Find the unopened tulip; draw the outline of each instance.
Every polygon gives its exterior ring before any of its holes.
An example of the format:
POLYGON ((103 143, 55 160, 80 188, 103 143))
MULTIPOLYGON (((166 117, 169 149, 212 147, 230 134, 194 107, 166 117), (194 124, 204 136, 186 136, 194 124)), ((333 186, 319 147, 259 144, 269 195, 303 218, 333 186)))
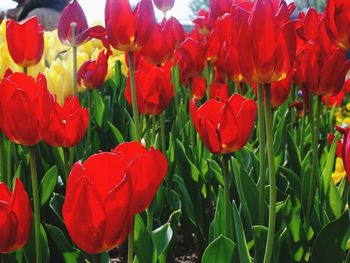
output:
POLYGON ((194 125, 202 140, 210 152, 217 154, 223 154, 235 152, 245 146, 248 141, 255 122, 257 109, 256 104, 253 100, 248 99, 238 94, 233 94, 227 101, 223 102, 217 100, 211 99, 206 102, 201 106, 197 108, 195 99, 190 102, 190 109, 191 115, 194 125))
POLYGON ((6 29, 6 36, 8 49, 10 54, 12 58, 15 63, 22 67, 27 67, 36 65, 41 59, 43 54, 44 46, 43 28, 41 24, 39 24, 37 17, 33 17, 23 22, 19 22, 12 20, 7 20, 6 29))
POLYGON ((59 146, 64 147, 72 147, 76 145, 80 142, 84 135, 88 127, 89 119, 89 114, 87 110, 81 107, 81 106, 77 96, 70 97, 70 96, 65 99, 63 106, 55 101, 52 109, 50 113, 50 122, 47 130, 44 136, 44 141, 51 146, 55 147, 59 146))
POLYGON ((22 73, 13 73, 4 78, 0 86, 1 91, 0 96, 0 114, 3 121, 2 126, 2 130, 9 140, 15 143, 27 146, 31 146, 36 144, 43 139, 43 135, 47 129, 49 122, 49 115, 52 105, 52 97, 48 91, 45 76, 41 74, 38 75, 36 80, 22 73))
POLYGON ((107 153, 106 152, 93 155, 84 162, 79 161, 75 163, 70 173, 67 184, 66 197, 63 207, 62 212, 65 224, 74 243, 83 250, 91 254, 98 254, 110 250, 123 242, 127 235, 132 224, 132 205, 131 200, 132 189, 127 170, 127 163, 120 157, 113 153, 107 153))
POLYGON ((0 253, 9 253, 17 250, 23 247, 27 242, 29 238, 32 228, 32 212, 31 208, 30 201, 22 183, 18 178, 16 178, 13 192, 12 194, 10 190, 5 183, 1 182, 0 185, 0 237, 0 253))

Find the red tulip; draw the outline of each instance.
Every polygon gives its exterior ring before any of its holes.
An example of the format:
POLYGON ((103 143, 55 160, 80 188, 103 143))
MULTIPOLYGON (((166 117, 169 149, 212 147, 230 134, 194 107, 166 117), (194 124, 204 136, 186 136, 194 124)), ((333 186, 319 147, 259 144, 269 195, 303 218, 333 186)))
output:
POLYGON ((67 184, 66 197, 62 211, 65 224, 74 243, 83 250, 91 254, 96 254, 110 250, 123 242, 127 235, 132 224, 131 201, 132 189, 127 171, 127 163, 121 158, 113 153, 104 153, 92 155, 83 163, 80 161, 75 163, 70 173, 67 184))
POLYGON ((203 70, 205 66, 206 62, 205 53, 206 55, 206 43, 201 38, 200 40, 199 34, 186 38, 179 48, 175 51, 174 58, 175 64, 177 64, 179 68, 180 76, 182 84, 188 84, 189 80, 199 75, 203 70), (199 37, 196 39, 194 38, 199 37))
POLYGON ((80 142, 84 135, 88 127, 89 119, 89 114, 87 109, 82 108, 80 104, 77 96, 76 96, 66 98, 63 107, 56 102, 55 101, 50 114, 50 122, 47 130, 44 136, 45 142, 51 146, 55 147, 59 146, 64 147, 72 147, 76 145, 80 142))
POLYGON ((24 22, 20 23, 14 20, 7 20, 6 27, 6 36, 8 49, 10 54, 12 58, 15 63, 22 67, 27 67, 36 65, 41 59, 43 54, 44 46, 43 28, 41 24, 39 24, 37 17, 32 17, 24 22))
MULTIPOLYGON (((336 148, 336 156, 340 158, 342 158, 343 144, 342 140, 338 140, 336 148)), ((332 133, 331 132, 328 136, 327 141, 329 146, 330 145, 333 143, 333 142, 335 138, 335 135, 332 133)), ((341 128, 337 128, 341 130, 343 129, 341 128)))
POLYGON ((227 101, 223 102, 212 99, 209 100, 197 109, 195 100, 192 100, 190 106, 191 116, 195 127, 201 138, 209 151, 215 154, 223 154, 235 152, 243 147, 248 141, 255 122, 257 109, 255 102, 237 94, 233 94, 227 101))
POLYGON ((30 201, 22 183, 18 178, 16 178, 13 193, 8 188, 5 183, 1 182, 0 185, 0 231, 1 235, 0 242, 0 253, 9 253, 17 250, 23 247, 27 242, 29 238, 31 232, 32 226, 32 212, 31 208, 30 201))
POLYGON ((209 16, 208 11, 204 9, 200 9, 196 17, 193 21, 193 22, 195 29, 196 30, 205 35, 206 35, 210 32, 209 27, 210 29, 208 17, 209 16))
POLYGON ((346 49, 350 49, 350 29, 349 31, 350 25, 350 2, 347 0, 327 0, 326 12, 327 24, 330 32, 332 36, 338 45, 342 48, 346 49))
MULTIPOLYGON (((344 128, 336 126, 337 130, 341 133, 344 134, 342 148, 342 157, 344 166, 347 176, 348 183, 350 184, 350 142, 349 138, 350 134, 350 127, 344 128)), ((338 148, 338 145, 337 146, 338 148)))
POLYGON ((97 60, 89 60, 84 63, 79 69, 77 75, 77 77, 79 85, 83 85, 88 89, 98 89, 104 84, 106 76, 108 72, 108 61, 109 55, 107 51, 107 55, 103 50, 99 53, 97 60))
POLYGON ((2 129, 5 135, 13 142, 28 146, 34 145, 41 141, 47 129, 49 122, 49 115, 52 103, 52 98, 48 91, 45 76, 40 73, 35 82, 33 78, 22 73, 13 73, 6 78, 5 77, 1 83, 0 104, 0 113, 2 121, 2 129))
POLYGON ((133 213, 136 214, 140 213, 148 207, 152 201, 155 194, 166 174, 168 167, 168 163, 166 158, 159 150, 155 150, 151 147, 148 151, 140 142, 127 142, 119 145, 112 151, 128 163, 128 170, 132 187, 133 213))
POLYGON ((343 90, 340 90, 339 93, 334 96, 323 96, 322 99, 323 104, 329 107, 329 108, 333 108, 334 106, 339 107, 341 105, 345 95, 343 90))
POLYGON ((200 100, 204 98, 206 93, 206 79, 203 77, 197 77, 192 80, 192 97, 197 100, 200 100))
POLYGON ((141 0, 133 12, 132 11, 128 0, 107 0, 105 8, 105 23, 108 39, 111 45, 116 49, 128 52, 135 52, 145 45, 154 29, 155 23, 155 16, 153 6, 151 0, 141 0))
MULTIPOLYGON (((159 115, 169 104, 174 96, 174 90, 173 86, 170 81, 170 75, 171 61, 168 61, 162 68, 154 66, 150 68, 143 68, 139 65, 138 69, 135 73, 135 78, 137 94, 137 99, 138 109, 140 114, 159 115)), ((131 97, 130 78, 128 77, 126 88, 124 93, 127 100, 130 105, 132 104, 131 97)))
POLYGON ((219 80, 214 80, 210 87, 210 99, 213 99, 218 100, 223 102, 228 100, 229 96, 228 95, 228 87, 226 83, 219 80))
POLYGON ((58 36, 61 42, 66 45, 73 46, 78 46, 88 41, 93 38, 96 38, 101 40, 106 48, 110 48, 106 38, 106 30, 101 26, 96 26, 89 28, 87 20, 83 10, 79 4, 77 0, 73 0, 72 2, 65 7, 60 17, 58 24, 58 36), (76 32, 75 39, 73 39, 71 23, 76 23, 76 32))
POLYGON ((171 9, 173 8, 175 0, 153 0, 154 5, 160 10, 165 13, 171 9))
POLYGON ((294 62, 296 51, 296 36, 294 22, 290 20, 290 10, 283 0, 280 1, 279 9, 275 11, 274 3, 270 0, 257 0, 247 21, 242 22, 238 39, 239 63, 244 77, 250 82, 263 84, 276 82, 286 78, 289 73, 294 62))
POLYGON ((141 55, 145 57, 149 62, 155 65, 159 65, 171 58, 172 58, 175 46, 180 44, 185 37, 185 33, 183 28, 179 22, 175 18, 171 17, 169 20, 164 19, 161 25, 156 24, 152 33, 149 39, 146 43, 141 50, 141 55))

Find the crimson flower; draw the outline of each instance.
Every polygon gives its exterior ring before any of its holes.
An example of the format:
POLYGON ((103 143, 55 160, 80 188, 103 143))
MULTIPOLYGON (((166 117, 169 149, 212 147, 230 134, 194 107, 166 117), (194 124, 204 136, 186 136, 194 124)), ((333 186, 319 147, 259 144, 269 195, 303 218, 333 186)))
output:
POLYGON ((133 141, 135 142, 128 142, 118 145, 112 152, 116 154, 128 163, 128 171, 132 187, 133 214, 138 214, 147 208, 151 202, 166 174, 168 167, 168 163, 166 157, 158 150, 153 149, 152 147, 148 150, 139 142, 133 141))
POLYGON ((32 17, 22 23, 14 20, 6 20, 6 36, 8 49, 10 54, 12 58, 15 63, 22 67, 27 67, 36 65, 41 59, 43 54, 44 46, 43 27, 39 22, 37 17, 32 17))
POLYGON ((229 97, 228 92, 228 87, 226 82, 220 81, 219 79, 215 79, 217 80, 214 80, 210 87, 210 99, 213 99, 218 100, 223 102, 228 100, 229 97))
POLYGON ((62 211, 65 224, 74 243, 83 250, 91 254, 96 254, 110 250, 123 242, 127 235, 132 224, 131 201, 132 188, 127 171, 127 163, 120 157, 113 153, 108 153, 104 152, 90 156, 83 164, 81 161, 75 163, 70 173, 67 184, 66 197, 62 211))
POLYGON ((206 93, 206 79, 203 77, 197 77, 192 80, 192 97, 197 100, 200 100, 204 98, 206 93))
POLYGON ((152 33, 149 39, 140 51, 142 56, 144 56, 151 64, 159 65, 169 59, 173 57, 174 48, 178 45, 183 41, 185 37, 185 33, 183 28, 181 24, 175 18, 171 17, 170 19, 164 19, 161 25, 157 24, 155 25, 152 33))
POLYGON ((44 75, 40 73, 37 77, 36 82, 33 78, 22 73, 13 73, 4 78, 0 85, 1 92, 0 95, 0 113, 2 122, 2 130, 9 140, 15 143, 27 146, 31 146, 36 144, 41 141, 47 129, 49 122, 49 115, 52 105, 52 97, 48 91, 47 86, 46 79, 44 75))
POLYGON ((171 9, 173 8, 175 1, 176 0, 153 0, 154 5, 160 10, 165 13, 171 9))
POLYGON ((0 231, 1 235, 0 242, 0 253, 9 253, 17 250, 23 247, 27 242, 29 238, 31 232, 32 226, 32 212, 29 198, 21 181, 16 177, 14 188, 12 193, 5 183, 1 182, 0 185, 0 231))
MULTIPOLYGON (((138 70, 135 73, 135 79, 137 95, 137 99, 138 109, 140 114, 149 115, 159 115, 169 104, 174 96, 174 88, 170 81, 171 69, 171 61, 169 61, 161 67, 152 66, 150 67, 140 61, 138 66, 138 70)), ((131 97, 130 76, 128 78, 125 91, 125 95, 126 99, 131 106, 132 103, 131 97)))
POLYGON ((87 20, 83 10, 79 4, 77 0, 74 0, 66 6, 62 12, 60 19, 58 23, 58 36, 61 42, 66 45, 73 46, 78 46, 88 41, 93 38, 96 38, 101 40, 106 48, 110 48, 106 38, 106 30, 101 26, 96 26, 89 28, 87 20), (75 37, 73 40, 72 29, 71 23, 76 23, 76 28, 75 37))
POLYGON ((233 94, 227 101, 223 102, 216 100, 210 99, 197 109, 196 101, 192 99, 190 106, 191 115, 194 125, 202 140, 210 152, 217 154, 223 154, 235 152, 243 147, 248 141, 255 122, 257 109, 256 104, 253 100, 248 99, 238 94, 233 94))
POLYGON ((349 31, 350 25, 350 2, 347 0, 328 0, 326 8, 326 19, 328 28, 334 40, 335 40, 339 47, 346 49, 350 49, 350 29, 349 31))
POLYGON ((335 107, 333 106, 339 107, 341 105, 344 98, 345 94, 343 90, 340 90, 339 93, 334 96, 323 96, 322 99, 323 104, 329 107, 330 108, 335 107))
POLYGON ((64 147, 72 147, 76 145, 80 142, 84 135, 88 127, 89 119, 89 114, 87 109, 82 108, 79 101, 77 96, 70 97, 70 96, 66 98, 63 106, 56 102, 55 101, 50 114, 50 122, 46 132, 44 135, 44 141, 51 146, 55 147, 59 146, 64 147))
POLYGON ((134 11, 132 11, 128 0, 107 0, 105 8, 105 25, 109 42, 116 49, 128 52, 135 52, 145 45, 154 29, 155 23, 155 16, 153 6, 151 0, 141 0, 136 7, 134 11))
POLYGON ((89 60, 84 63, 79 69, 77 74, 77 78, 79 85, 83 85, 88 89, 96 89, 100 88, 103 84, 105 80, 106 76, 108 72, 108 60, 109 54, 107 51, 107 55, 103 50, 99 53, 97 60, 89 60))
POLYGON ((290 20, 290 10, 284 0, 280 0, 277 11, 273 1, 269 0, 257 0, 255 3, 247 21, 242 22, 238 40, 239 62, 243 75, 248 82, 263 84, 277 82, 287 77, 293 65, 296 52, 296 35, 294 22, 290 20))

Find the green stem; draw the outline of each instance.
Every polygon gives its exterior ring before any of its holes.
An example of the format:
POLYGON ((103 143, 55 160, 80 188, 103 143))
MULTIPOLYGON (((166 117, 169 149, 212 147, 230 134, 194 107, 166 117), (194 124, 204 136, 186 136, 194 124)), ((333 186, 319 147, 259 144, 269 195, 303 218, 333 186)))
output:
POLYGON ((306 110, 304 105, 302 116, 302 123, 300 139, 299 143, 300 155, 303 158, 304 155, 303 154, 304 138, 305 126, 305 114, 306 110))
POLYGON ((76 31, 77 23, 73 22, 70 24, 72 31, 72 38, 73 46, 72 44, 73 54, 73 59, 72 57, 73 63, 73 70, 72 89, 73 87, 72 93, 74 97, 77 93, 77 46, 75 43, 76 35, 76 31))
POLYGON ((260 147, 259 154, 260 152, 260 163, 259 186, 259 224, 264 225, 264 216, 265 210, 264 212, 265 202, 265 186, 266 164, 266 146, 265 121, 264 115, 265 113, 264 109, 263 96, 263 87, 260 83, 258 86, 258 124, 259 132, 258 132, 260 147))
POLYGON ((150 144, 153 145, 155 144, 156 126, 156 116, 154 115, 151 116, 152 120, 152 135, 150 144))
POLYGON ((95 254, 94 256, 93 254, 93 259, 94 263, 101 263, 102 262, 102 258, 101 254, 95 254))
POLYGON ((137 141, 141 141, 141 135, 139 115, 137 101, 137 93, 135 81, 134 59, 134 54, 131 52, 129 52, 128 55, 129 59, 130 79, 131 92, 132 100, 132 106, 134 121, 136 132, 136 137, 137 141))
POLYGON ((69 168, 68 170, 70 171, 73 165, 74 160, 75 146, 74 146, 70 148, 69 149, 69 168))
POLYGON ((151 144, 151 140, 150 125, 150 120, 149 116, 145 116, 146 128, 146 147, 148 148, 151 144))
POLYGON ((178 67, 176 64, 172 69, 172 73, 174 88, 174 92, 175 108, 176 113, 177 111, 179 106, 178 95, 179 85, 180 87, 179 72, 178 67))
POLYGON ((153 227, 153 213, 152 202, 151 205, 147 208, 146 212, 147 220, 147 229, 150 234, 152 233, 153 227))
POLYGON ((12 151, 13 145, 11 141, 8 141, 8 145, 7 158, 7 164, 6 179, 7 185, 11 186, 12 176, 12 151))
POLYGON ((306 222, 309 222, 309 220, 311 216, 311 211, 313 206, 313 202, 316 189, 315 185, 316 181, 316 177, 318 176, 318 152, 319 130, 320 115, 321 105, 321 97, 319 96, 317 97, 316 120, 317 121, 315 121, 313 113, 313 97, 310 93, 310 121, 312 136, 312 153, 313 159, 312 164, 312 168, 310 176, 311 176, 310 181, 308 192, 307 204, 306 213, 306 222))
POLYGON ((161 134, 161 146, 163 154, 166 154, 166 148, 165 131, 165 120, 164 113, 161 113, 159 116, 160 120, 161 134))
POLYGON ((133 217, 133 221, 132 226, 130 230, 130 232, 128 236, 128 258, 127 262, 129 263, 133 263, 134 253, 133 255, 134 239, 134 225, 135 221, 133 217))
POLYGON ((0 182, 1 182, 5 180, 4 175, 4 167, 3 150, 3 137, 1 133, 0 136, 0 182))
POLYGON ((1 258, 1 263, 8 263, 9 261, 9 255, 7 254, 0 254, 1 258))
MULTIPOLYGON (((92 100, 92 91, 93 90, 89 89, 88 94, 88 105, 90 116, 88 125, 87 136, 87 147, 90 147, 91 141, 91 137, 92 121, 92 116, 93 118, 92 109, 93 105, 92 100)), ((92 146, 91 149, 92 151, 92 146)))
POLYGON ((265 85, 265 108, 266 106, 265 115, 265 122, 267 142, 268 158, 269 175, 270 185, 270 200, 269 213, 268 232, 267 241, 264 258, 264 263, 270 263, 273 251, 275 235, 276 213, 276 182, 275 165, 275 161, 273 145, 273 115, 271 107, 271 100, 270 85, 265 85))
POLYGON ((29 148, 30 158, 30 162, 32 182, 33 204, 34 202, 34 218, 35 240, 36 262, 36 263, 40 263, 41 261, 41 250, 40 229, 40 211, 39 198, 38 183, 38 179, 36 165, 35 146, 30 146, 29 148))
POLYGON ((224 217, 226 222, 225 231, 224 235, 227 236, 229 235, 228 226, 230 223, 230 214, 229 216, 230 210, 230 188, 231 182, 230 177, 228 171, 229 159, 229 155, 225 154, 221 155, 223 156, 222 170, 224 179, 224 204, 225 209, 224 210, 224 217))
POLYGON ((63 148, 64 159, 65 169, 65 183, 67 183, 68 178, 70 170, 69 159, 69 150, 70 152, 69 148, 63 148))

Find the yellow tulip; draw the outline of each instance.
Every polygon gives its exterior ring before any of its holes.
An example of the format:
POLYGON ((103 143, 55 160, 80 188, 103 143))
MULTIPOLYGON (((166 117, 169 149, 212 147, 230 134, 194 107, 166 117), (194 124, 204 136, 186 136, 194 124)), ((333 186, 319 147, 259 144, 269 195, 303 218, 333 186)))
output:
POLYGON ((332 179, 334 183, 334 184, 338 184, 346 175, 346 172, 344 168, 343 161, 341 158, 337 157, 336 162, 335 169, 333 173, 332 174, 332 179))

